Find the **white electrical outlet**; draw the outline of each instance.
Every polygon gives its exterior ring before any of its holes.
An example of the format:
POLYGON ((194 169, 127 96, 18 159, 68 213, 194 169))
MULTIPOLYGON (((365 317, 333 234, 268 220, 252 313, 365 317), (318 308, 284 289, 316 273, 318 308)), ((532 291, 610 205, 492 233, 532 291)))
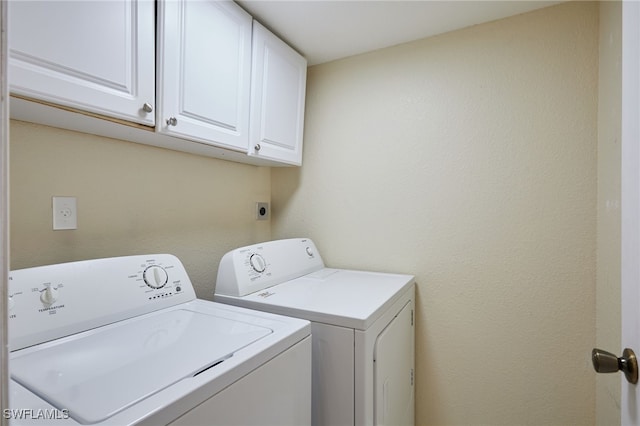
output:
POLYGON ((77 202, 76 197, 66 197, 54 196, 52 199, 53 223, 53 230, 70 230, 77 229, 77 202))

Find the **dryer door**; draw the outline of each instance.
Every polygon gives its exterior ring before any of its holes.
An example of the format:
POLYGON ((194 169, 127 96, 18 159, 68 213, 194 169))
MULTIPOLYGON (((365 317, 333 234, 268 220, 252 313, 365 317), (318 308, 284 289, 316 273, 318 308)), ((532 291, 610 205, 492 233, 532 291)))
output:
POLYGON ((381 333, 376 341, 374 353, 375 407, 375 416, 374 420, 376 425, 414 425, 414 341, 413 308, 412 303, 408 302, 381 333))

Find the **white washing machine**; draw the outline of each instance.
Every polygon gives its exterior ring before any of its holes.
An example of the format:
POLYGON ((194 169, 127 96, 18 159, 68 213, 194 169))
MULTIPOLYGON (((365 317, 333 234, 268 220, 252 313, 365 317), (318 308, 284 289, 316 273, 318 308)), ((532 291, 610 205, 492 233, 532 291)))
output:
POLYGON ((311 424, 311 343, 309 322, 197 299, 189 278, 180 261, 172 255, 156 254, 83 261, 11 271, 9 280, 10 406, 1 413, 11 424, 156 425, 296 425, 311 424))
POLYGON ((414 425, 414 276, 326 268, 316 247, 309 238, 272 241, 236 249, 226 254, 220 262, 215 292, 215 301, 310 320, 313 346, 312 405, 312 425, 414 425))

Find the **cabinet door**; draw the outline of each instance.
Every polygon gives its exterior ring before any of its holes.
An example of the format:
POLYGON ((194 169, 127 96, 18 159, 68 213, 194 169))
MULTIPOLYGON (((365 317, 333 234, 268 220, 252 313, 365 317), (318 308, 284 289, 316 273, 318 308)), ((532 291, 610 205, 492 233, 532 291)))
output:
POLYGON ((250 129, 250 140, 249 155, 264 157, 299 166, 302 160, 303 131, 307 60, 257 22, 254 20, 253 39, 253 46, 250 129))
POLYGON ((46 1, 12 0, 9 4, 9 82, 12 94, 102 115, 153 126, 155 122, 152 110, 155 105, 155 3, 149 0, 46 1))
POLYGON ((158 78, 160 105, 157 130, 162 133, 246 152, 248 144, 251 43, 251 16, 234 3, 227 1, 170 1, 159 1, 158 35, 160 60, 158 78))

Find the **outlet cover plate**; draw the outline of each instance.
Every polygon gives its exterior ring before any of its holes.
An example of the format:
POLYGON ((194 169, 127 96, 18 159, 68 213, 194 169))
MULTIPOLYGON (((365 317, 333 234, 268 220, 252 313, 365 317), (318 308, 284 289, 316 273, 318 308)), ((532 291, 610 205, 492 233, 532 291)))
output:
POLYGON ((68 197, 54 196, 52 199, 53 223, 53 230, 72 230, 77 229, 77 202, 76 197, 68 197))

